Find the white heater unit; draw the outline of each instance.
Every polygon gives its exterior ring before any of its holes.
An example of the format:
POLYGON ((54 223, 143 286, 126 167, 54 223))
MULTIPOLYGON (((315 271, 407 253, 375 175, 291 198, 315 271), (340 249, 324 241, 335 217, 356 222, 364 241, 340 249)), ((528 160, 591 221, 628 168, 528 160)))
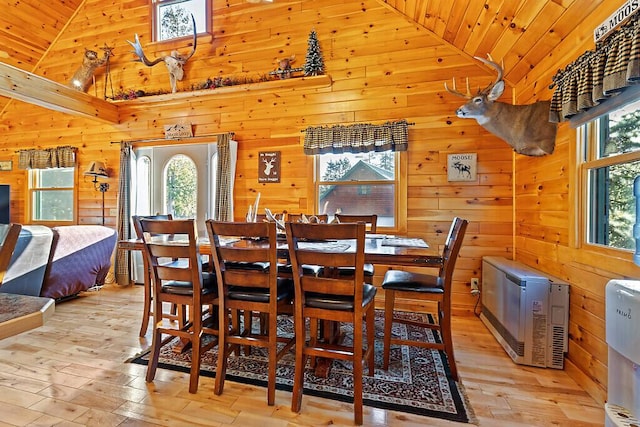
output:
POLYGON ((521 263, 500 257, 483 257, 482 282, 482 310, 480 318, 514 361, 519 364, 560 369, 564 368, 564 355, 568 349, 569 284, 528 267, 521 263))

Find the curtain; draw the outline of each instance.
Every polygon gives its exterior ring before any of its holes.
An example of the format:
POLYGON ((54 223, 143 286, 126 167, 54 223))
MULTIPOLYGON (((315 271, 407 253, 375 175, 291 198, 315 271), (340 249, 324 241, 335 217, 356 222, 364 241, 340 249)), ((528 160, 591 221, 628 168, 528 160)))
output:
POLYGON ((19 150, 18 169, 39 169, 54 168, 75 167, 75 160, 76 148, 69 146, 63 146, 54 148, 42 149, 19 150))
POLYGON ((304 152, 308 155, 331 153, 383 151, 406 151, 408 144, 408 124, 406 120, 389 122, 379 125, 367 124, 337 125, 330 127, 308 127, 305 131, 304 152))
POLYGON ((563 70, 559 70, 553 78, 553 84, 555 88, 551 102, 550 117, 550 122, 559 122, 568 120, 575 115, 588 110, 640 81, 640 17, 637 16, 617 30, 607 38, 597 44, 595 50, 586 52, 563 70))
POLYGON ((226 133, 217 136, 218 165, 216 173, 215 209, 215 220, 220 221, 233 221, 232 199, 233 195, 232 193, 233 171, 231 164, 230 143, 229 144, 230 135, 226 133))
MULTIPOLYGON (((132 152, 131 143, 121 142, 119 181, 119 185, 117 205, 118 209, 117 228, 119 239, 127 239, 131 238, 130 222, 131 210, 130 196, 131 164, 131 160, 132 152)), ((125 286, 130 284, 130 254, 128 250, 123 250, 118 248, 116 253, 115 266, 116 281, 118 285, 125 286)))

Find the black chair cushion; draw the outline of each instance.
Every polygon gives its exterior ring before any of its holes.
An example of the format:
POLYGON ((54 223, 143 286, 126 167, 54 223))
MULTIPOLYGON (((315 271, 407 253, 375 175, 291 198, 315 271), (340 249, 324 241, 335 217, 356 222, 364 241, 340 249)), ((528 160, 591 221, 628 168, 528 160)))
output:
MULTIPOLYGON (((365 263, 364 266, 364 275, 366 276, 373 277, 375 269, 373 264, 365 263)), ((340 275, 351 276, 354 274, 354 269, 351 267, 339 267, 338 271, 340 275)))
MULTIPOLYGON (((266 303, 269 301, 270 293, 268 288, 256 288, 236 286, 229 286, 227 295, 229 299, 266 303)), ((278 278, 277 289, 277 301, 293 298, 293 281, 290 279, 282 278, 278 278)))
MULTIPOLYGON (((338 295, 322 294, 308 292, 305 296, 305 300, 306 306, 315 308, 324 309, 346 311, 352 311, 354 308, 354 299, 351 297, 338 295)), ((371 302, 375 298, 376 292, 375 286, 368 284, 364 284, 363 289, 363 306, 371 302)))
MULTIPOLYGON (((305 275, 309 275, 318 276, 322 275, 323 270, 323 266, 313 265, 302 265, 303 273, 305 275)), ((285 265, 278 265, 278 271, 280 274, 293 275, 292 265, 290 263, 285 265)))
MULTIPOLYGON (((191 295, 193 292, 193 286, 191 282, 185 281, 166 281, 162 286, 163 292, 182 295, 191 295)), ((213 294, 217 293, 217 286, 215 274, 207 272, 202 272, 203 282, 203 294, 213 294)))
POLYGON ((230 269, 252 270, 253 271, 263 271, 265 272, 269 270, 269 262, 225 262, 225 268, 230 269))
POLYGON ((440 294, 445 292, 444 291, 442 280, 437 276, 397 270, 389 270, 386 273, 382 283, 382 288, 391 290, 406 291, 440 294))

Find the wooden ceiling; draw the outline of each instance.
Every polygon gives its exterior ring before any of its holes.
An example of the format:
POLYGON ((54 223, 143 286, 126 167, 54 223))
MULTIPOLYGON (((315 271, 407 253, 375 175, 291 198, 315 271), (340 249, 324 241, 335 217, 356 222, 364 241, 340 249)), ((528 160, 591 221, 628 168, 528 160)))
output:
MULTIPOLYGON (((606 0, 375 0, 392 8, 470 56, 485 56, 488 52, 497 60, 504 59, 506 73, 505 79, 514 85, 519 82, 564 39, 606 0)), ((0 16, 0 62, 37 74, 40 63, 47 61, 47 51, 65 29, 69 21, 74 19, 84 0, 60 0, 51 2, 43 0, 8 0, 0 4, 3 12, 0 16)), ((0 112, 9 99, 0 97, 0 112)), ((620 5, 613 4, 612 11, 620 5)), ((293 0, 279 0, 284 2, 293 0)))

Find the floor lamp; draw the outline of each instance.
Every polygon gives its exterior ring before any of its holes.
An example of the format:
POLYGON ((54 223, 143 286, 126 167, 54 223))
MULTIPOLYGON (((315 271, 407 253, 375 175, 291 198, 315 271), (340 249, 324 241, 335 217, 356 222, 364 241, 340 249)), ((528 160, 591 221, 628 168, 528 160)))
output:
POLYGON ((105 216, 104 212, 105 206, 105 192, 110 188, 108 183, 98 183, 98 177, 104 178, 108 178, 108 174, 105 166, 103 162, 97 161, 92 161, 88 169, 84 173, 85 176, 92 176, 94 177, 93 181, 95 190, 102 192, 102 225, 105 225, 105 216))

